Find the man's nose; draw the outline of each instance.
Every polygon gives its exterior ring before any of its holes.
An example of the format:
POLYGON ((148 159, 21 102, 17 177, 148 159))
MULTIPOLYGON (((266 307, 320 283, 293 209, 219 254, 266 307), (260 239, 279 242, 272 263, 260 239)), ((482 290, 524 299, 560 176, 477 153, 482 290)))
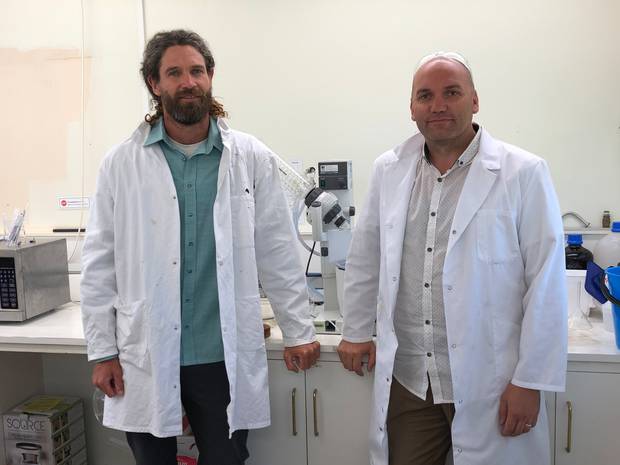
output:
POLYGON ((430 110, 435 113, 446 111, 447 107, 447 105, 445 100, 442 96, 438 96, 432 99, 431 106, 430 110))
POLYGON ((195 80, 191 73, 184 73, 182 77, 181 84, 182 88, 187 89, 193 88, 197 85, 195 80))

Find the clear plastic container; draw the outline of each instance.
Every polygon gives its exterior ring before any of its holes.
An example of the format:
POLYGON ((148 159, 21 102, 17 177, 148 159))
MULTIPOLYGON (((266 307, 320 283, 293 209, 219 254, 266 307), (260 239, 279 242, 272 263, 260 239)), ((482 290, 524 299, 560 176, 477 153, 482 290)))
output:
POLYGON ((605 269, 611 266, 619 266, 620 260, 620 221, 618 222, 614 222, 611 229, 611 233, 607 235, 598 241, 594 249, 594 262, 602 268, 605 269))
POLYGON ((592 298, 585 289, 585 285, 586 270, 570 269, 566 271, 566 277, 568 297, 568 327, 571 329, 590 329, 592 326, 588 319, 589 312, 593 302, 592 298))

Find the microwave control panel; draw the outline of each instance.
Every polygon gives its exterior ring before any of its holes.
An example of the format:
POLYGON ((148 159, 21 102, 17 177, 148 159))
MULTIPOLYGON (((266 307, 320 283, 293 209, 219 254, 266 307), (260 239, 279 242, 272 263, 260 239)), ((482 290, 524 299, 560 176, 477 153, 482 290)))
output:
POLYGON ((16 282, 15 261, 13 257, 0 257, 0 308, 2 309, 13 310, 18 308, 17 287, 16 282))

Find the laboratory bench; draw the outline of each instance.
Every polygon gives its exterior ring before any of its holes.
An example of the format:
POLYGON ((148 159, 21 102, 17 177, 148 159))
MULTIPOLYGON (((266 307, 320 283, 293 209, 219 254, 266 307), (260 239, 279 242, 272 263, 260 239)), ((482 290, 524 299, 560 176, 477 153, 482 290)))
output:
MULTIPOLYGON (((373 375, 361 377, 344 370, 340 364, 336 350, 340 335, 318 335, 322 354, 316 367, 305 373, 289 373, 282 360, 283 343, 280 331, 273 320, 265 320, 272 326, 271 335, 266 341, 269 373, 272 426, 251 432, 248 445, 251 455, 247 465, 353 465, 368 464, 367 441, 373 375)), ((80 396, 84 401, 89 465, 128 465, 134 462, 123 433, 102 427, 97 421, 92 411, 91 364, 87 362, 79 304, 67 304, 49 313, 23 323, 0 323, 0 366, 4 376, 0 388, 0 410, 4 412, 30 396, 39 393, 80 396)), ((593 314, 591 330, 569 330, 567 389, 565 393, 548 393, 545 398, 549 415, 553 463, 557 465, 608 465, 620 461, 620 442, 615 438, 620 419, 620 352, 615 346, 613 334, 604 330, 600 314, 593 314)), ((3 446, 0 445, 0 465, 5 465, 3 446)))

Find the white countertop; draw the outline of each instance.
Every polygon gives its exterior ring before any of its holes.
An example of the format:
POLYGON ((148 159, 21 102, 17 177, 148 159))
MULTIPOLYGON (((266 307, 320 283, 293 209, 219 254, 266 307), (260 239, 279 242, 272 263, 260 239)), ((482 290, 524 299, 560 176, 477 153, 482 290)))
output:
POLYGON ((588 321, 592 324, 592 328, 588 329, 569 329, 568 346, 568 360, 571 362, 620 362, 620 351, 616 346, 614 333, 605 330, 600 311, 593 310, 588 321))
MULTIPOLYGON (((26 322, 18 323, 0 322, 0 351, 55 353, 71 353, 86 354, 86 348, 83 332, 79 304, 70 303, 60 307, 53 311, 26 322)), ((605 362, 620 363, 620 352, 615 345, 614 334, 605 330, 599 313, 594 315, 590 320, 593 328, 586 330, 569 330, 568 362, 605 362)), ((281 333, 274 320, 266 320, 272 327, 270 336, 266 342, 267 351, 280 351, 284 348, 281 333)), ((340 335, 318 335, 322 353, 334 353, 340 340, 340 335)))
POLYGON ((34 352, 51 353, 86 353, 86 345, 83 333, 80 308, 79 304, 69 303, 47 313, 25 322, 0 322, 0 351, 34 352))

